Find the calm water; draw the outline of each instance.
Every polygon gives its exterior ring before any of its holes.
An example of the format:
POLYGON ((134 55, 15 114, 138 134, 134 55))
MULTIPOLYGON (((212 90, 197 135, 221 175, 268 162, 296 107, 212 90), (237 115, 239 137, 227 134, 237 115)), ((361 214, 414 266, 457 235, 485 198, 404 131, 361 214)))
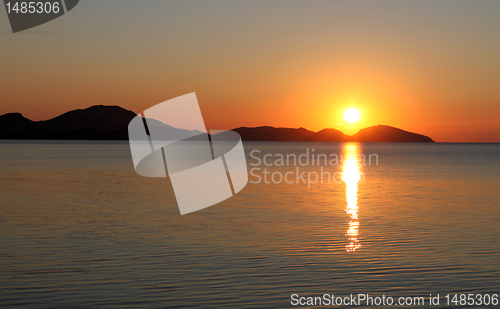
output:
MULTIPOLYGON (((259 166, 261 177, 264 168, 277 179, 289 171, 291 183, 249 184, 239 195, 212 207, 181 217, 168 179, 142 178, 134 172, 127 143, 118 142, 4 142, 0 144, 0 306, 53 307, 172 307, 279 308, 290 307, 290 296, 295 293, 301 296, 321 296, 326 293, 347 296, 352 293, 367 293, 374 296, 425 296, 439 294, 456 293, 500 293, 500 144, 381 144, 297 143, 245 143, 246 151, 260 150, 260 158, 269 153, 274 163, 277 154, 301 156, 309 149, 309 154, 344 155, 338 166, 259 166), (321 168, 336 175, 335 182, 326 182, 325 175, 309 186, 292 177, 298 167, 301 172, 319 173, 321 168), (360 154, 377 154, 379 164, 364 165, 360 154)), ((248 156, 248 163, 256 164, 258 160, 248 156)))

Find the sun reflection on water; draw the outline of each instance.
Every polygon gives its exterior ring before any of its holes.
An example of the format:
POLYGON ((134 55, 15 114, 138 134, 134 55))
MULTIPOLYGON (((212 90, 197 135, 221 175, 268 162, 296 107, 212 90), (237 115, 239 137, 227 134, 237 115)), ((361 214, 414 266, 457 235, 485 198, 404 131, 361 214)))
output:
POLYGON ((345 210, 349 218, 348 228, 346 233, 349 243, 346 247, 347 252, 355 252, 361 245, 359 238, 359 224, 360 226, 358 215, 359 207, 357 202, 358 196, 358 184, 361 179, 361 165, 359 161, 359 144, 349 144, 343 145, 343 158, 341 179, 346 184, 346 201, 347 205, 345 210))

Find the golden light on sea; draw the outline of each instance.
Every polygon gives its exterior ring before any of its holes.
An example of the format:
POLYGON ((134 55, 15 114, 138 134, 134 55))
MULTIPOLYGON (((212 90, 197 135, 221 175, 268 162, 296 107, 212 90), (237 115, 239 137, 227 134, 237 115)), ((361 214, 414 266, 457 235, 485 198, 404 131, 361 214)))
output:
POLYGON ((346 186, 346 208, 345 210, 349 218, 348 229, 346 233, 349 243, 346 247, 347 252, 355 252, 361 245, 359 238, 359 219, 358 214, 359 210, 358 201, 358 184, 361 179, 361 164, 359 160, 359 144, 350 143, 343 146, 343 157, 341 178, 346 186))

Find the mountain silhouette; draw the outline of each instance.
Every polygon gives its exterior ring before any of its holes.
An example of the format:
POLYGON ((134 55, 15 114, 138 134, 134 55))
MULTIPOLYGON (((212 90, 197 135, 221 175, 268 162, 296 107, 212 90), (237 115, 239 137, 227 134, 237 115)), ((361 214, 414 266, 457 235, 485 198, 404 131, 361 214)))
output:
POLYGON ((346 135, 341 131, 334 129, 324 129, 318 132, 309 131, 303 128, 296 129, 288 128, 276 128, 268 126, 251 128, 245 127, 232 129, 240 135, 243 141, 292 141, 315 142, 434 142, 430 137, 402 130, 394 127, 383 125, 379 125, 360 130, 359 132, 352 136, 346 135))
POLYGON ((83 109, 73 110, 46 121, 32 121, 26 118, 21 113, 11 113, 0 116, 0 139, 53 139, 58 140, 63 139, 89 140, 124 139, 128 139, 127 129, 128 123, 137 115, 133 112, 122 108, 118 106, 108 106, 98 105, 83 109))
POLYGON ((379 125, 363 129, 358 132, 351 137, 351 141, 362 142, 434 142, 431 138, 426 136, 406 131, 393 127, 385 125, 379 125))
POLYGON ((305 141, 326 142, 342 142, 349 141, 350 137, 346 135, 342 132, 338 130, 334 129, 324 129, 308 137, 305 141))
POLYGON ((256 127, 252 128, 248 127, 244 127, 236 128, 232 130, 238 133, 244 141, 303 141, 307 138, 316 133, 303 128, 294 129, 290 128, 277 128, 269 126, 263 126, 261 127, 256 127))
MULTIPOLYGON (((98 105, 83 109, 73 110, 49 120, 41 121, 33 121, 26 118, 20 113, 11 113, 0 116, 0 139, 25 139, 66 140, 129 140, 128 126, 131 120, 138 115, 133 112, 118 106, 108 106, 98 105)), ((402 130, 394 127, 383 125, 379 125, 363 129, 352 136, 346 135, 341 131, 333 129, 324 129, 318 132, 311 131, 304 128, 277 128, 269 126, 236 128, 232 130, 238 133, 244 141, 276 141, 329 142, 434 142, 430 137, 402 130)), ((167 136, 187 137, 203 133, 198 131, 192 131, 175 128, 163 123, 148 118, 148 126, 161 128, 167 136)))

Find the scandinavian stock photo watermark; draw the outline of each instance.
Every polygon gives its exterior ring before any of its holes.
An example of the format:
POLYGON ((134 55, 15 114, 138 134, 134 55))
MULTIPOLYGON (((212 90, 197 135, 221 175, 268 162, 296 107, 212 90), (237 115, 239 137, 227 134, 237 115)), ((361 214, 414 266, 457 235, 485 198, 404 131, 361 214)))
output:
POLYGON ((30 1, 8 0, 4 0, 4 4, 6 11, 13 33, 19 32, 39 26, 62 16, 66 14, 74 8, 79 2, 79 0, 46 0, 30 1))
POLYGON ((249 170, 249 183, 254 184, 306 184, 309 188, 314 185, 319 184, 328 184, 333 183, 338 184, 345 183, 349 177, 359 183, 363 183, 366 177, 360 167, 367 166, 379 166, 379 158, 378 154, 351 153, 344 154, 332 153, 327 153, 319 151, 313 148, 307 148, 299 153, 268 153, 258 149, 250 151, 249 170))
POLYGON ((462 293, 440 294, 431 293, 426 296, 389 296, 384 294, 378 295, 360 293, 358 294, 341 295, 329 294, 324 294, 321 296, 307 296, 296 294, 290 295, 290 304, 293 306, 347 306, 397 306, 401 307, 408 306, 486 306, 498 306, 499 303, 498 294, 462 293))
POLYGON ((251 150, 247 159, 242 138, 234 131, 207 130, 201 112, 195 93, 191 93, 162 102, 147 109, 131 120, 128 127, 130 148, 135 169, 138 174, 145 177, 169 177, 181 214, 188 214, 216 204, 232 197, 242 190, 248 183, 255 184, 307 184, 308 188, 317 184, 344 183, 351 186, 365 181, 364 166, 379 166, 379 154, 363 154, 359 145, 355 143, 345 144, 339 149, 343 153, 332 153, 336 148, 327 147, 320 150, 313 148, 297 149, 293 152, 274 153, 256 149, 251 150))

